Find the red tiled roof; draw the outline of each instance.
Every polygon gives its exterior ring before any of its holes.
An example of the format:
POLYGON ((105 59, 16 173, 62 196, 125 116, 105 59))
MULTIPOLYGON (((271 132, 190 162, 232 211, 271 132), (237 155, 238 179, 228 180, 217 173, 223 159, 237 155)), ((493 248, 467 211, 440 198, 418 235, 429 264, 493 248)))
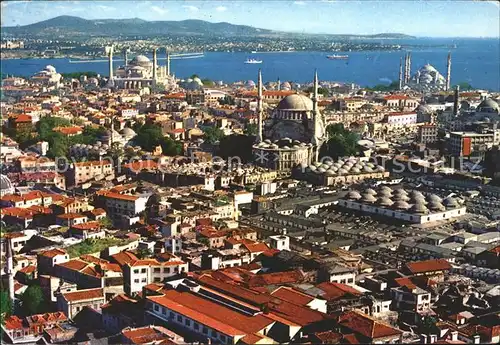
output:
POLYGON ((80 290, 72 292, 70 292, 62 294, 63 298, 70 302, 82 301, 101 298, 104 298, 104 289, 100 288, 96 288, 98 289, 92 289, 80 290))
POLYGON ((67 320, 67 316, 62 312, 53 312, 49 313, 39 314, 28 316, 27 315, 26 319, 29 324, 37 323, 35 324, 41 324, 58 322, 65 321, 67 320))
POLYGON ((194 320, 227 335, 232 336, 251 334, 259 332, 264 328, 274 323, 271 319, 261 314, 250 316, 237 312, 222 305, 194 295, 189 292, 180 292, 173 290, 169 290, 162 296, 153 296, 147 297, 147 299, 194 320))
POLYGON ((5 328, 9 330, 14 330, 23 328, 23 320, 18 317, 13 315, 6 318, 5 317, 4 324, 5 328))
POLYGON ((72 127, 59 127, 53 128, 53 131, 63 133, 61 134, 68 135, 72 135, 81 134, 83 131, 82 127, 74 126, 72 127))
POLYGON ((37 267, 38 266, 33 265, 29 265, 19 270, 19 272, 21 272, 25 274, 30 274, 36 271, 37 267))
POLYGON ((395 336, 400 336, 403 332, 389 325, 374 319, 360 312, 356 311, 350 311, 341 315, 339 319, 339 324, 351 330, 356 333, 361 335, 371 340, 372 341, 381 338, 395 336))
POLYGON ((258 242, 247 240, 241 240, 242 243, 249 252, 254 253, 260 253, 265 252, 270 249, 266 244, 262 242, 258 242))
POLYGON ((283 272, 269 273, 257 275, 253 276, 248 282, 248 286, 253 287, 257 286, 276 285, 288 283, 294 283, 303 281, 304 277, 303 273, 299 271, 286 271, 288 272, 283 272))
POLYGON ((64 250, 56 248, 57 249, 53 249, 45 251, 39 254, 40 255, 46 257, 53 258, 58 255, 63 255, 67 254, 64 250))
POLYGON ((310 302, 314 300, 315 298, 311 296, 301 292, 289 287, 282 286, 275 290, 271 294, 272 296, 277 297, 288 302, 303 306, 307 306, 310 302))
POLYGON ((123 251, 118 253, 111 256, 118 264, 122 266, 126 264, 130 264, 139 260, 136 255, 131 252, 127 251, 123 251))
POLYGON ((452 268, 451 264, 447 261, 443 259, 433 259, 429 260, 414 262, 406 263, 406 267, 412 274, 423 273, 441 271, 447 271, 452 268))
POLYGON ((32 117, 28 115, 22 114, 20 115, 18 115, 15 120, 16 123, 24 123, 28 122, 31 123, 32 121, 32 117))

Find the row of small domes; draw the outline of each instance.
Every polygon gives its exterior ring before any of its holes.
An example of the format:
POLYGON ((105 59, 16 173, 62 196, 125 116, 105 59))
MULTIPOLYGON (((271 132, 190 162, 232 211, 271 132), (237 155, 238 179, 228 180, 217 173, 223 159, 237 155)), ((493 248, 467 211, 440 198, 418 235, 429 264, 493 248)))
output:
POLYGON ((409 193, 403 189, 398 189, 394 191, 385 185, 384 187, 380 188, 378 193, 372 189, 367 189, 360 193, 357 191, 351 191, 347 194, 347 198, 353 200, 359 200, 365 203, 376 203, 381 206, 386 207, 391 207, 402 210, 409 210, 414 213, 428 213, 429 210, 436 211, 444 211, 447 209, 452 209, 458 207, 459 205, 456 199, 451 197, 446 198, 443 200, 437 195, 433 194, 429 194, 426 196, 419 191, 413 190, 409 193))

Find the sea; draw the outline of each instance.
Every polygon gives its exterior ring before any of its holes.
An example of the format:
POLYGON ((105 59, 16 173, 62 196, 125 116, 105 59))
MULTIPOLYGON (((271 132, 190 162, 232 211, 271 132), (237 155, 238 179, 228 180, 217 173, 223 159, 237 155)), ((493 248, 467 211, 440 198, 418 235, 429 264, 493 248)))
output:
MULTIPOLYGON (((407 52, 412 53, 412 75, 418 68, 430 63, 445 77, 448 52, 452 53, 451 84, 468 83, 475 88, 500 92, 500 43, 498 39, 451 39, 417 38, 400 40, 381 40, 380 43, 401 45, 402 50, 390 51, 304 52, 207 52, 200 58, 175 59, 171 61, 171 70, 178 78, 187 78, 194 74, 211 80, 229 82, 256 80, 259 67, 261 68, 264 82, 279 80, 300 83, 312 82, 314 70, 318 70, 319 79, 338 82, 351 83, 363 86, 373 86, 379 84, 388 84, 398 79, 400 58, 407 52), (325 57, 330 54, 349 54, 349 60, 330 60, 325 57), (248 58, 262 60, 262 64, 244 64, 248 58)), ((57 59, 10 59, 1 61, 1 73, 8 74, 30 76, 41 70, 47 65, 53 65, 59 73, 91 71, 107 76, 108 66, 106 61, 98 62, 87 61, 73 64, 67 57, 57 59)), ((123 61, 116 60, 114 66, 122 65, 123 61)), ((159 61, 160 66, 165 64, 165 59, 159 61)), ((353 42, 364 42, 358 39, 353 42)), ((366 42, 380 42, 371 40, 366 42)))

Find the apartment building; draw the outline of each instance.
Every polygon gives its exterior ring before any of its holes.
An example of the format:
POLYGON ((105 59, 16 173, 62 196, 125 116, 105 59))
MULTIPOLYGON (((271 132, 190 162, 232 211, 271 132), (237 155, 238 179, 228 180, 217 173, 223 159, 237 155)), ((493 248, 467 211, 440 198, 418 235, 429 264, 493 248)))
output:
POLYGON ((77 186, 92 180, 114 175, 113 162, 106 160, 100 161, 94 161, 80 162, 72 164, 66 173, 67 181, 67 185, 73 185, 77 186))
POLYGON ((165 261, 160 261, 156 259, 150 259, 138 260, 134 262, 125 264, 123 267, 124 287, 125 293, 132 295, 141 292, 143 287, 151 283, 158 283, 162 282, 166 279, 182 273, 188 273, 188 264, 175 256, 171 256, 169 260, 165 261))
POLYGON ((57 300, 57 306, 58 310, 63 312, 67 315, 69 319, 73 319, 76 315, 86 307, 91 308, 97 311, 100 311, 101 307, 106 301, 104 290, 103 288, 98 288, 92 289, 79 290, 58 295, 57 300))

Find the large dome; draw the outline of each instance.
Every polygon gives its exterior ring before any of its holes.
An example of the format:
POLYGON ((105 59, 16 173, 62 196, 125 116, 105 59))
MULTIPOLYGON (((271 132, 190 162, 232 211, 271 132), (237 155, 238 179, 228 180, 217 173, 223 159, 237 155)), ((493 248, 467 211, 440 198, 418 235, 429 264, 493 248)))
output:
POLYGON ((477 111, 482 112, 499 112, 500 108, 499 104, 497 102, 490 98, 484 100, 476 107, 477 111))
POLYGON ((304 95, 296 94, 292 94, 282 99, 278 104, 277 109, 282 110, 306 111, 310 111, 313 110, 313 103, 311 99, 304 95))
POLYGON ((143 55, 137 55, 137 56, 133 58, 130 62, 131 65, 142 66, 149 66, 151 63, 150 59, 147 57, 143 55))

